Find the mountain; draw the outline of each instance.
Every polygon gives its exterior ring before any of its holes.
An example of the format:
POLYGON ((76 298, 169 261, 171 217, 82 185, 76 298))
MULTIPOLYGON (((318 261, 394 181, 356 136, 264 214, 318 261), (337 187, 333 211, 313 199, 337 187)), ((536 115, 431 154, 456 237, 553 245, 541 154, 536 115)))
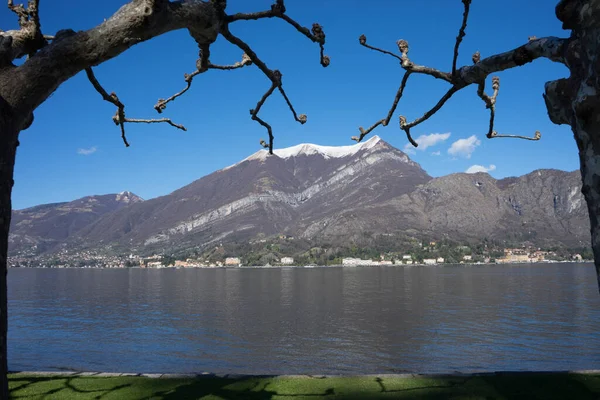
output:
POLYGON ((145 201, 117 202, 119 206, 90 207, 87 199, 100 199, 106 196, 96 196, 58 205, 47 205, 14 212, 13 229, 11 233, 11 254, 23 254, 23 243, 30 239, 38 243, 37 252, 52 252, 63 247, 78 249, 111 248, 115 251, 146 253, 168 249, 205 248, 215 243, 238 242, 284 234, 309 241, 338 245, 359 242, 367 237, 400 235, 419 237, 450 237, 456 240, 476 241, 485 238, 503 240, 526 240, 550 245, 587 246, 589 242, 589 224, 586 207, 581 194, 579 173, 553 170, 538 170, 524 176, 497 180, 484 173, 470 174, 460 173, 434 179, 404 153, 376 136, 365 142, 351 146, 334 147, 305 144, 277 150, 271 156, 264 149, 235 164, 206 176, 168 195, 145 201))
POLYGON ((10 252, 36 254, 52 249, 71 238, 83 228, 96 221, 104 215, 113 212, 129 205, 139 203, 143 201, 140 197, 130 192, 126 191, 121 193, 86 197, 69 202, 40 205, 25 209, 13 211, 12 215, 9 240, 10 252))

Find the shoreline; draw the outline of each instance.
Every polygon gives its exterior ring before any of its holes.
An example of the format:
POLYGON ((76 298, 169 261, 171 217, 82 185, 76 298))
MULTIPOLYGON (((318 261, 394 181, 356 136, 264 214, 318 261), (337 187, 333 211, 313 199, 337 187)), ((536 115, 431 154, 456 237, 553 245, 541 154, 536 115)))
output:
POLYGON ((210 378, 239 379, 264 378, 270 378, 274 377, 283 378, 354 378, 371 377, 394 378, 442 378, 465 377, 508 376, 538 376, 562 374, 567 375, 600 375, 600 369, 586 369, 588 370, 528 371, 491 371, 469 372, 437 373, 385 373, 379 374, 375 373, 343 375, 345 374, 219 374, 207 372, 191 373, 146 373, 124 372, 104 372, 82 371, 9 371, 7 375, 16 376, 64 377, 141 377, 157 379, 187 379, 210 378))
POLYGON ((310 265, 304 266, 296 265, 256 266, 196 266, 182 267, 178 266, 146 267, 135 266, 127 267, 100 267, 96 266, 74 267, 69 266, 53 267, 24 267, 18 266, 8 267, 8 269, 96 269, 127 270, 131 269, 150 270, 160 270, 164 269, 175 270, 208 269, 302 269, 325 268, 363 268, 386 267, 400 267, 404 268, 419 267, 437 268, 444 267, 469 267, 492 266, 500 265, 512 267, 517 266, 528 266, 548 264, 593 264, 594 260, 590 260, 570 261, 572 260, 559 261, 545 260, 547 261, 529 262, 499 263, 449 263, 427 264, 386 264, 382 265, 378 264, 366 265, 310 265))

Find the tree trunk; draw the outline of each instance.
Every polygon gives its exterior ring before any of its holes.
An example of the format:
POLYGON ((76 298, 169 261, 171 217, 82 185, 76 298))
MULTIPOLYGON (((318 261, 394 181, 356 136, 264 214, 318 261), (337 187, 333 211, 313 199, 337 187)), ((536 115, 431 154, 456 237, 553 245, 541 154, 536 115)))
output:
POLYGON ((550 118, 554 123, 570 125, 579 150, 580 168, 582 179, 582 192, 587 203, 591 228, 591 241, 597 275, 598 287, 600 291, 600 0, 560 0, 556 8, 556 14, 559 20, 563 22, 563 29, 571 29, 571 35, 565 51, 565 63, 569 69, 570 77, 546 83, 545 99, 550 118))
POLYGON ((16 120, 13 116, 11 110, 0 96, 0 399, 9 399, 7 374, 8 370, 7 357, 7 335, 8 331, 7 296, 7 277, 8 239, 11 216, 11 197, 16 150, 18 143, 18 130, 16 126, 16 120))
POLYGON ((579 152, 580 158, 580 168, 583 182, 582 191, 588 206, 591 228, 591 238, 599 289, 600 291, 600 148, 594 147, 591 141, 587 140, 581 140, 581 138, 593 136, 600 137, 600 124, 596 123, 592 132, 592 127, 588 127, 588 130, 580 130, 575 133, 577 141, 580 146, 579 152))

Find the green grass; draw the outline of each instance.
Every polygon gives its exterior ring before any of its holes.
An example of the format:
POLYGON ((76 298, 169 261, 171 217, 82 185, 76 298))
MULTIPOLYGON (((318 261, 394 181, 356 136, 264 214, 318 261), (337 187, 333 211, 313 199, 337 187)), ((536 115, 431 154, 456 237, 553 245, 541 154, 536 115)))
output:
POLYGON ((600 399, 600 375, 561 373, 521 373, 466 377, 401 377, 395 376, 329 377, 325 378, 311 377, 261 377, 235 378, 206 377, 179 379, 164 378, 126 377, 45 376, 20 373, 9 375, 11 395, 12 399, 100 399, 104 400, 149 399, 173 400, 194 399, 243 399, 247 400, 288 399, 446 399, 480 399, 484 400, 501 399, 595 399, 600 399))

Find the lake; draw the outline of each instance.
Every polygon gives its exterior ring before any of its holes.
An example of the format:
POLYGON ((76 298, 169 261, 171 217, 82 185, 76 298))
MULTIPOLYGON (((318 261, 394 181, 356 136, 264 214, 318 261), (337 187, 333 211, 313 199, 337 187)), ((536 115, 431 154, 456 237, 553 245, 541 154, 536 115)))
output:
POLYGON ((516 370, 551 370, 600 369, 600 300, 594 268, 589 264, 538 264, 512 266, 508 265, 421 267, 363 267, 215 269, 117 269, 10 269, 8 274, 9 320, 9 370, 60 370, 161 373, 310 374, 351 374, 412 372, 429 373, 516 370))

